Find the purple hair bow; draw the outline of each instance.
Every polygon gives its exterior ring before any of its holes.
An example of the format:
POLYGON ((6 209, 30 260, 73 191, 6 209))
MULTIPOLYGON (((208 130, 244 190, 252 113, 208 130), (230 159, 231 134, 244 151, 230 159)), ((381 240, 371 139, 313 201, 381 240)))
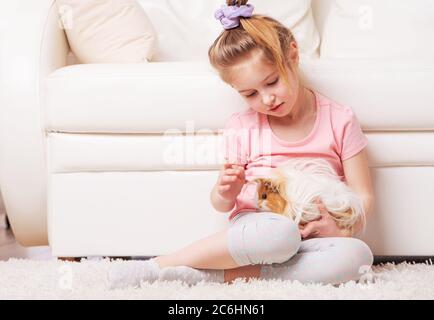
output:
POLYGON ((239 6, 234 5, 230 6, 224 5, 219 9, 215 13, 215 18, 221 22, 223 26, 226 30, 238 27, 240 23, 240 17, 244 17, 248 18, 252 16, 254 8, 252 4, 243 5, 239 6))

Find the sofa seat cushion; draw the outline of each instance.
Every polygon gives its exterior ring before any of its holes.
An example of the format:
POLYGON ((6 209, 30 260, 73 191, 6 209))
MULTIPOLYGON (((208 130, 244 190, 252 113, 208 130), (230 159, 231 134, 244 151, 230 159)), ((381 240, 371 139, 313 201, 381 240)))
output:
POLYGON ((434 131, 434 96, 432 92, 432 83, 434 83, 434 59, 418 60, 411 60, 391 59, 387 60, 375 59, 323 59, 311 60, 304 62, 301 69, 304 82, 338 103, 351 107, 357 116, 364 131, 434 131))
MULTIPOLYGON (((206 62, 161 62, 145 64, 93 64, 69 66, 57 70, 48 76, 46 83, 46 93, 44 97, 44 126, 46 131, 100 133, 163 133, 169 129, 185 131, 221 128, 232 113, 241 111, 247 108, 242 99, 235 90, 220 80, 217 75, 206 62)), ((432 84, 434 80, 434 60, 423 61, 339 60, 305 59, 301 61, 301 73, 306 84, 339 103, 350 106, 358 117, 364 131, 401 130, 434 130, 434 95, 432 95, 432 84)))
POLYGON ((144 64, 90 64, 69 66, 57 70, 48 77, 46 82, 45 127, 46 131, 117 133, 161 133, 169 129, 186 131, 187 123, 193 123, 197 127, 214 129, 225 122, 232 112, 243 110, 242 101, 235 91, 222 82, 207 63, 195 62, 163 62, 144 64))

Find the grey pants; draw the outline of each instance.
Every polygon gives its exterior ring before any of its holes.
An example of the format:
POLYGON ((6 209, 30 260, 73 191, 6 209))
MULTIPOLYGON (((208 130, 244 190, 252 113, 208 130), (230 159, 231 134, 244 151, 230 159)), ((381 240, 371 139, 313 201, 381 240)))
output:
POLYGON ((261 279, 297 280, 304 283, 309 282, 320 282, 326 284, 337 284, 352 280, 359 280, 363 272, 370 268, 373 262, 373 256, 369 247, 362 241, 356 238, 342 237, 316 238, 302 241, 298 227, 290 218, 270 212, 244 212, 239 214, 232 220, 228 230, 228 246, 231 256, 239 266, 261 264, 261 279))

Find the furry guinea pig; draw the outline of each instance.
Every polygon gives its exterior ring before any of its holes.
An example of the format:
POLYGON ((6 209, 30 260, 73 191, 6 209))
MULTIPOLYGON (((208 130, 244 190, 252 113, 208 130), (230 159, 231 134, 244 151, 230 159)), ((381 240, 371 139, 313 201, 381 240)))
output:
POLYGON ((340 228, 344 228, 351 229, 360 216, 365 222, 362 202, 360 197, 348 187, 345 183, 341 181, 327 161, 322 159, 310 158, 295 158, 289 160, 277 168, 273 169, 269 178, 259 178, 254 180, 257 184, 257 190, 258 208, 263 211, 270 211, 288 216, 298 223, 302 225, 319 218, 320 212, 315 202, 317 198, 321 199, 327 210, 340 228))

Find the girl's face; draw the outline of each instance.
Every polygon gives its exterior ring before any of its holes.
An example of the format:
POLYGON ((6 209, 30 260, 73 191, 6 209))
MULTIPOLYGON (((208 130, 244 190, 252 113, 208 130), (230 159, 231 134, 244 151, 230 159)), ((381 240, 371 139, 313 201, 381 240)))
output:
MULTIPOLYGON (((231 72, 232 76, 230 85, 236 89, 247 103, 249 107, 261 113, 276 117, 284 117, 297 111, 295 107, 299 94, 299 78, 287 67, 289 88, 279 74, 277 67, 266 63, 263 57, 263 53, 258 50, 253 53, 248 60, 238 64, 232 68, 231 72)), ((290 51, 295 51, 294 57, 289 57, 292 64, 298 66, 298 54, 296 51, 296 44, 290 51)))

